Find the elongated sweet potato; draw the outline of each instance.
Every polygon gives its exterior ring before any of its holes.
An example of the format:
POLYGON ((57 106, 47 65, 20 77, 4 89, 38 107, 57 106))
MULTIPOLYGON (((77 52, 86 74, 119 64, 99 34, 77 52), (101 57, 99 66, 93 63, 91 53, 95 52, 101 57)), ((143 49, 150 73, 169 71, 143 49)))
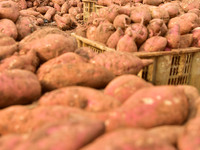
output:
POLYGON ((194 150, 198 150, 198 149, 200 145, 199 139, 200 137, 198 133, 199 133, 200 129, 199 126, 200 128, 200 121, 199 117, 197 117, 193 119, 188 122, 185 128, 185 131, 182 136, 178 139, 178 143, 177 143, 179 150, 190 150, 188 149, 194 150))
POLYGON ((48 69, 47 70, 45 69, 39 68, 37 74, 41 84, 45 91, 46 90, 51 90, 63 87, 75 85, 86 86, 96 88, 102 88, 106 86, 108 82, 112 80, 114 77, 113 73, 105 68, 101 66, 97 66, 89 63, 67 63, 63 64, 56 64, 52 66, 48 69))
POLYGON ((86 110, 87 111, 97 112, 111 110, 111 109, 119 107, 121 103, 113 97, 103 94, 103 92, 91 88, 78 86, 74 86, 72 87, 68 87, 55 90, 44 95, 39 99, 39 105, 47 106, 50 105, 60 105, 68 107, 75 107, 86 110))
POLYGON ((153 150, 176 150, 175 147, 174 147, 162 139, 159 138, 154 135, 148 134, 145 130, 141 129, 134 129, 126 128, 128 129, 123 129, 114 131, 109 133, 107 133, 98 138, 93 142, 92 143, 87 145, 80 150, 94 150, 98 149, 107 150, 118 150, 116 149, 123 150, 153 150))
POLYGON ((154 36, 146 40, 140 48, 139 51, 151 52, 158 51, 163 51, 167 45, 167 39, 165 37, 159 36, 154 36))
POLYGON ((143 67, 148 65, 152 63, 152 60, 143 60, 139 58, 134 55, 127 52, 105 52, 98 55, 97 55, 90 60, 90 63, 94 64, 97 66, 102 66, 113 72, 115 75, 130 74, 137 74, 143 67))
POLYGON ((12 55, 13 53, 18 51, 18 45, 17 43, 13 38, 2 33, 0 33, 0 60, 1 60, 12 55))
POLYGON ((150 128, 163 125, 179 125, 183 124, 186 120, 188 115, 189 107, 188 103, 187 98, 183 90, 174 86, 158 86, 154 87, 151 87, 143 88, 139 90, 126 100, 124 104, 120 107, 114 111, 110 113, 108 119, 106 120, 107 130, 112 130, 121 127, 135 127, 150 128), (174 110, 176 110, 176 113, 174 113, 174 110))
POLYGON ((184 126, 173 125, 169 126, 170 125, 166 126, 161 126, 149 129, 148 132, 149 134, 153 135, 159 139, 161 139, 168 143, 172 144, 172 145, 176 146, 178 139, 183 133, 184 131, 184 126))
POLYGON ((128 98, 138 90, 145 87, 148 87, 153 86, 149 83, 148 83, 144 80, 134 75, 122 75, 120 76, 115 78, 110 82, 109 83, 106 87, 104 91, 105 94, 112 96, 122 102, 126 101, 128 98))
POLYGON ((169 3, 163 3, 165 4, 158 6, 162 9, 165 9, 168 13, 170 17, 171 18, 175 17, 179 15, 179 7, 176 5, 172 3, 168 2, 169 3))
POLYGON ((40 97, 41 93, 41 86, 38 80, 36 75, 29 71, 17 69, 12 69, 14 70, 7 70, 3 72, 0 73, 0 93, 2 93, 0 96, 0 108, 5 107, 16 104, 27 104, 36 100, 40 97))
POLYGON ((171 48, 179 48, 180 46, 181 35, 180 34, 180 26, 181 25, 177 24, 175 25, 171 28, 169 29, 166 35, 167 42, 167 46, 171 48))
POLYGON ((21 53, 27 53, 27 51, 31 50, 31 49, 36 51, 41 61, 43 61, 43 62, 58 56, 64 53, 69 52, 73 52, 77 47, 77 43, 75 38, 70 36, 66 33, 63 31, 56 28, 46 27, 48 28, 43 28, 38 30, 27 36, 22 40, 19 43, 20 54, 21 53))
POLYGON ((17 69, 21 69, 28 70, 32 72, 35 72, 37 67, 38 67, 39 63, 39 60, 36 54, 36 52, 31 50, 27 54, 23 55, 19 56, 21 55, 16 54, 12 56, 2 60, 1 62, 0 60, 0 72, 4 71, 5 70, 17 69))
POLYGON ((34 132, 30 135, 22 142, 16 146, 16 150, 23 150, 28 149, 32 150, 37 149, 55 149, 64 150, 68 149, 72 150, 76 150, 89 143, 96 138, 102 134, 103 134, 104 130, 104 125, 102 122, 93 120, 89 120, 86 118, 82 118, 80 119, 73 119, 66 121, 51 123, 41 128, 34 132), (41 142, 43 143, 41 146, 41 142))

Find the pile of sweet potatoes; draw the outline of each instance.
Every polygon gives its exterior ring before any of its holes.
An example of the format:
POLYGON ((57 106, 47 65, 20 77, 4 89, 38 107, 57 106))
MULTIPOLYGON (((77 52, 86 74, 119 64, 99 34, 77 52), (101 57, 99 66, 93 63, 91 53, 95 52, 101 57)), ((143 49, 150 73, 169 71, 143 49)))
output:
POLYGON ((99 0, 97 4, 107 6, 102 8, 96 13, 95 12, 91 13, 86 25, 77 29, 77 34, 78 34, 87 38, 101 43, 111 48, 116 49, 116 51, 136 52, 138 51, 145 52, 164 51, 168 51, 172 49, 184 48, 191 47, 200 47, 199 43, 200 43, 199 29, 200 25, 200 3, 198 0, 184 1, 174 1, 166 0, 168 1, 158 0, 142 0, 144 1, 115 0, 109 1, 109 3, 105 0, 99 0))
POLYGON ((82 23, 83 17, 83 9, 82 11, 83 6, 82 2, 79 0, 70 0, 66 1, 54 0, 43 0, 45 1, 37 0, 26 0, 28 1, 22 0, 8 0, 10 1, 5 0, 1 0, 0 3, 0 33, 3 33, 17 40, 21 40, 22 39, 34 31, 43 26, 46 25, 56 26, 61 29, 66 30, 74 29, 79 23, 82 23))

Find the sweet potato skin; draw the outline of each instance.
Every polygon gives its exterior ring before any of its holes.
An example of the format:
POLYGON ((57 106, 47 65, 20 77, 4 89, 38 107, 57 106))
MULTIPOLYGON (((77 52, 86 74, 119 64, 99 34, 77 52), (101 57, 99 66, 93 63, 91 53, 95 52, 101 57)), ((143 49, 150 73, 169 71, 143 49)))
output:
POLYGON ((65 64, 58 64, 54 65, 48 70, 38 69, 37 75, 45 91, 46 90, 51 90, 59 88, 68 86, 77 85, 86 86, 96 88, 102 88, 106 86, 108 82, 112 80, 114 77, 113 73, 103 67, 87 63, 75 63, 77 64, 71 63, 67 63, 65 64))
POLYGON ((12 21, 9 19, 1 19, 0 22, 0 32, 5 34, 15 39, 17 39, 18 34, 16 26, 13 21, 12 21))
POLYGON ((107 133, 98 138, 93 142, 92 143, 87 145, 80 150, 97 150, 95 149, 113 150, 119 149, 120 150, 136 150, 134 149, 141 150, 150 150, 154 149, 155 150, 161 150, 159 149, 166 150, 175 150, 175 148, 171 145, 166 142, 162 139, 156 137, 156 136, 149 134, 144 130, 139 128, 134 129, 130 128, 126 128, 126 129, 115 130, 115 131, 107 133))
POLYGON ((121 103, 114 98, 108 95, 106 95, 102 92, 98 90, 92 88, 77 86, 70 86, 72 87, 68 87, 55 90, 51 92, 49 92, 42 96, 39 100, 39 105, 47 106, 50 105, 60 105, 68 107, 76 107, 87 111, 96 112, 105 111, 113 109, 119 107, 121 103))
POLYGON ((48 60, 56 57, 64 53, 69 52, 73 52, 77 47, 77 43, 75 38, 68 35, 68 34, 61 30, 54 28, 49 28, 43 28, 38 30, 27 36, 22 40, 19 43, 20 54, 21 53, 27 53, 27 51, 31 50, 31 49, 36 51, 41 61, 44 62, 48 60))
POLYGON ((1 60, 8 57, 12 55, 13 53, 18 51, 18 44, 13 38, 6 35, 2 33, 0 33, 0 50, 1 48, 0 55, 0 60, 1 60))
POLYGON ((0 74, 0 83, 1 81, 0 92, 2 93, 0 97, 0 107, 6 107, 15 104, 27 104, 36 100, 40 97, 41 93, 41 86, 37 78, 32 72, 24 70, 16 69, 12 69, 14 70, 7 70, 1 73, 0 74))
POLYGON ((175 87, 173 86, 155 86, 157 87, 153 87, 143 88, 137 91, 137 92, 127 99, 125 103, 118 109, 109 114, 109 117, 107 121, 107 130, 112 130, 121 127, 135 127, 150 128, 162 125, 179 125, 183 124, 186 120, 188 115, 188 112, 189 108, 187 98, 183 90, 175 87), (172 112, 172 107, 177 110, 175 114, 173 110, 172 112))
POLYGON ((137 74, 143 67, 142 60, 139 58, 133 55, 130 55, 130 53, 122 52, 105 52, 93 57, 90 61, 90 63, 94 64, 98 66, 102 66, 113 72, 115 75, 130 74, 137 74))
POLYGON ((106 87, 104 91, 105 94, 109 95, 114 97, 123 103, 124 102, 133 94, 138 90, 144 87, 148 87, 153 86, 149 83, 148 83, 142 79, 134 75, 122 75, 120 76, 115 78, 110 82, 109 83, 106 87))

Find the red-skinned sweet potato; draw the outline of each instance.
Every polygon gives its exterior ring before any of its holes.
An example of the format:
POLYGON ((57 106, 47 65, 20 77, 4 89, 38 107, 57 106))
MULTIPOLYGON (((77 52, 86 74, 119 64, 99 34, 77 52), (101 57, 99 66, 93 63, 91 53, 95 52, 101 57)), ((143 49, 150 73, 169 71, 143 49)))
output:
POLYGON ((128 128, 126 129, 122 129, 107 133, 98 138, 93 142, 87 145, 80 150, 96 150, 98 147, 98 149, 107 150, 132 150, 153 150, 151 149, 158 150, 175 150, 177 149, 162 139, 158 138, 156 135, 150 134, 143 129, 134 129, 128 128))
POLYGON ((164 37, 158 36, 154 36, 146 40, 140 48, 139 51, 149 52, 158 51, 163 51, 165 48, 167 44, 167 39, 164 37))
POLYGON ((178 47, 182 48, 185 48, 190 47, 193 41, 193 34, 184 34, 186 35, 181 35, 180 38, 180 46, 178 47))
POLYGON ((0 33, 0 50, 1 48, 0 53, 0 60, 1 60, 10 56, 16 52, 18 51, 18 45, 17 43, 13 38, 2 33, 0 33))
POLYGON ((119 27, 118 27, 116 31, 111 35, 107 41, 106 45, 111 48, 112 48, 116 49, 117 47, 117 45, 119 41, 123 36, 124 34, 123 30, 119 27))
POLYGON ((1 94, 0 97, 0 107, 6 107, 15 104, 27 104, 36 100, 40 97, 41 93, 41 86, 36 75, 29 71, 17 69, 12 69, 14 70, 7 70, 3 72, 0 73, 0 80, 1 84, 0 88, 0 92, 4 94, 1 94))
POLYGON ((8 19, 1 19, 0 22, 0 33, 3 33, 15 39, 17 38, 18 34, 16 26, 13 21, 12 21, 8 19))
POLYGON ((106 119, 107 130, 112 130, 121 127, 135 127, 150 128, 163 125, 180 125, 184 123, 187 118, 189 108, 187 98, 183 90, 174 86, 155 86, 157 87, 153 87, 143 88, 139 90, 126 100, 121 107, 112 112, 111 111, 107 120, 106 119), (173 110, 177 110, 175 114, 173 110))
POLYGON ((31 50, 27 54, 23 55, 19 56, 21 55, 16 54, 10 57, 6 58, 1 61, 0 62, 0 72, 4 71, 5 70, 17 69, 21 69, 28 70, 32 72, 35 72, 37 67, 38 67, 39 64, 39 60, 37 56, 36 57, 36 52, 31 50))
POLYGON ((164 36, 167 32, 167 27, 163 20, 161 19, 152 19, 147 27, 147 28, 149 32, 149 37, 156 36, 164 36))
POLYGON ((193 30, 192 31, 193 37, 193 41, 192 46, 196 47, 200 47, 200 27, 198 27, 193 30))
POLYGON ((123 29, 125 29, 129 24, 130 26, 131 21, 129 17, 129 16, 122 14, 117 16, 116 16, 114 20, 113 24, 116 30, 118 27, 119 27, 123 29))
POLYGON ((52 66, 48 70, 40 68, 38 70, 37 75, 44 90, 51 90, 63 87, 75 85, 86 86, 96 88, 102 88, 106 86, 108 82, 112 80, 114 76, 112 72, 103 67, 87 63, 66 63, 64 64, 56 64, 52 66))
POLYGON ((120 76, 115 78, 110 82, 109 83, 106 87, 104 91, 105 94, 112 96, 122 102, 126 101, 128 98, 138 90, 145 87, 148 87, 153 86, 149 83, 148 83, 144 80, 134 75, 122 75, 120 76))
POLYGON ((56 57, 64 53, 69 52, 73 52, 77 47, 77 43, 75 38, 70 36, 66 33, 56 28, 46 27, 48 28, 43 28, 38 30, 27 36, 22 40, 19 43, 19 44, 20 53, 27 53, 27 51, 31 50, 31 49, 36 51, 37 52, 40 59, 43 62, 56 57))
POLYGON ((0 18, 3 19, 9 19, 13 21, 14 22, 16 21, 19 16, 20 15, 19 10, 18 4, 12 1, 1 1, 0 4, 0 18))
POLYGON ((75 53, 87 59, 88 60, 92 58, 97 55, 98 55, 98 52, 93 51, 93 50, 88 47, 82 47, 77 49, 76 48, 75 53))
POLYGON ((94 112, 107 111, 116 108, 120 106, 121 102, 111 96, 107 95, 106 95, 102 92, 98 90, 86 87, 76 86, 70 86, 72 87, 68 87, 55 90, 51 92, 49 92, 42 96, 39 100, 39 105, 47 106, 52 105, 60 105, 68 107, 75 107, 88 111, 94 112))
POLYGON ((136 43, 135 44, 136 34, 134 33, 131 32, 133 31, 127 31, 127 33, 121 38, 120 39, 117 44, 117 49, 116 49, 117 51, 130 52, 137 52, 138 49, 136 43))
POLYGON ((180 26, 181 25, 177 24, 175 25, 171 28, 169 29, 166 35, 167 42, 167 46, 170 48, 179 48, 180 46, 181 35, 180 34, 180 26))
POLYGON ((152 63, 152 60, 143 60, 128 52, 117 52, 113 51, 115 52, 105 52, 98 55, 97 55, 91 59, 90 58, 90 63, 94 64, 97 66, 102 66, 113 72, 114 74, 118 76, 118 75, 127 74, 136 74, 145 66, 147 66, 152 63))

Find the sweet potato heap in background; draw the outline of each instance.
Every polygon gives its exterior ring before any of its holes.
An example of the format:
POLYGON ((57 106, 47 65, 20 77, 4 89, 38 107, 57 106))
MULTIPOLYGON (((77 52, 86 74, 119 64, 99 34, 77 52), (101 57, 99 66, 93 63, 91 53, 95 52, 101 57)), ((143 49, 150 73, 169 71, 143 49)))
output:
POLYGON ((91 13, 86 24, 83 26, 78 26, 76 33, 87 38, 101 43, 105 45, 118 51, 135 52, 139 51, 143 52, 164 51, 169 51, 173 49, 192 47, 200 47, 200 28, 200 4, 199 0, 141 0, 98 0, 98 4, 106 7, 99 9, 99 11, 91 13))
POLYGON ((165 85, 156 86, 138 77, 138 72, 144 67, 153 63, 152 59, 142 59, 135 56, 130 50, 137 51, 139 47, 143 51, 154 51, 168 49, 177 48, 185 44, 188 48, 188 43, 199 44, 199 3, 195 1, 175 1, 163 3, 163 0, 137 0, 133 1, 127 0, 97 1, 101 4, 109 6, 100 10, 101 14, 111 13, 101 18, 94 14, 84 26, 80 25, 82 2, 74 0, 64 1, 35 0, 5 1, 0 0, 0 107, 0 150, 198 150, 200 146, 199 138, 200 124, 200 97, 198 89, 189 85, 169 86, 165 85), (87 47, 78 48, 76 39, 69 34, 68 29, 72 29, 77 26, 76 32, 108 45, 118 50, 113 52, 105 52, 100 54, 87 47))
POLYGON ((66 30, 73 29, 80 23, 82 23, 83 16, 83 12, 82 8, 83 6, 82 2, 79 1, 81 0, 66 0, 68 1, 62 0, 32 0, 28 1, 24 0, 8 0, 10 1, 5 0, 1 0, 0 3, 0 32, 12 37, 17 40, 20 40, 42 26, 46 25, 51 26, 56 26, 61 29, 66 30))

